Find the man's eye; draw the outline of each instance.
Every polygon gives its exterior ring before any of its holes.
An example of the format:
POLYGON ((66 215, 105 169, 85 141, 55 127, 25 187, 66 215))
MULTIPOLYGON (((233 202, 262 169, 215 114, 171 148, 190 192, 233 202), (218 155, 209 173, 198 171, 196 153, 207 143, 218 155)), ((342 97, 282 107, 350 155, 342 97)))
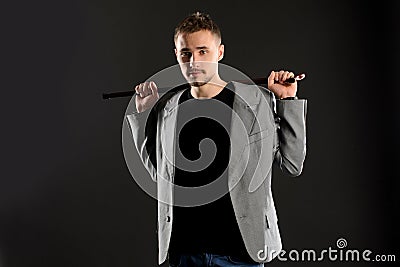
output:
POLYGON ((200 50, 200 54, 202 54, 202 55, 207 53, 207 51, 205 50, 200 50))
POLYGON ((182 52, 181 55, 183 57, 190 57, 191 55, 191 53, 189 52, 182 52))

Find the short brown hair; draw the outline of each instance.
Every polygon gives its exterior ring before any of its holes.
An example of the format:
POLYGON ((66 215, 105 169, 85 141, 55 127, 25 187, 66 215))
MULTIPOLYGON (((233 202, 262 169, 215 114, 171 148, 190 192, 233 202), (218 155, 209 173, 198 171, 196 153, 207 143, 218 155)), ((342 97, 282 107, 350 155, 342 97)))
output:
POLYGON ((195 12, 187 17, 179 23, 177 27, 175 28, 174 41, 176 42, 177 39, 179 34, 186 33, 192 33, 203 30, 208 30, 214 34, 221 40, 221 34, 220 29, 216 23, 212 20, 209 14, 207 14, 199 12, 195 12))

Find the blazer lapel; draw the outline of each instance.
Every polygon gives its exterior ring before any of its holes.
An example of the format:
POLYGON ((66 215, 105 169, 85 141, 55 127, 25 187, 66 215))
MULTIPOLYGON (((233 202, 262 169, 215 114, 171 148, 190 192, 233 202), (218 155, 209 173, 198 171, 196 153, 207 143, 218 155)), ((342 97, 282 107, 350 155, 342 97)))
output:
POLYGON ((244 85, 236 82, 232 82, 235 94, 232 113, 230 133, 231 143, 231 155, 228 167, 229 187, 232 188, 231 185, 235 185, 241 176, 240 170, 244 172, 244 169, 238 168, 238 164, 241 158, 246 156, 243 153, 248 140, 248 136, 253 128, 256 116, 255 112, 259 103, 259 98, 256 97, 258 90, 251 90, 252 88, 248 85, 244 85))
POLYGON ((175 160, 175 150, 176 134, 178 107, 178 102, 180 97, 183 91, 176 94, 171 98, 168 101, 165 105, 164 109, 163 118, 163 122, 161 125, 162 129, 161 130, 161 139, 162 149, 161 153, 166 157, 167 169, 169 175, 166 175, 166 178, 171 180, 172 183, 173 181, 172 173, 174 172, 175 160))

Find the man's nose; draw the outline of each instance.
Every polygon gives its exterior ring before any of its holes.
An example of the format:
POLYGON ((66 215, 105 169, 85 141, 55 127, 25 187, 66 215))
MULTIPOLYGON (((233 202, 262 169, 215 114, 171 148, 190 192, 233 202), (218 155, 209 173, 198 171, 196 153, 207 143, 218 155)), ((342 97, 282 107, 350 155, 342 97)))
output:
POLYGON ((197 57, 193 54, 191 54, 190 61, 189 60, 190 66, 191 67, 193 67, 197 65, 196 63, 197 59, 196 61, 197 57))

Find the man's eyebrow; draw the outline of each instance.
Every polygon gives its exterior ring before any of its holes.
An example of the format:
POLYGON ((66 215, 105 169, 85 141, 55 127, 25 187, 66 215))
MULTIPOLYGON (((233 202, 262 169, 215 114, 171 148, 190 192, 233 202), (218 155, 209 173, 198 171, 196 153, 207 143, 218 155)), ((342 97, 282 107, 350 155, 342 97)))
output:
MULTIPOLYGON (((206 46, 198 46, 200 47, 196 47, 196 50, 206 49, 210 49, 206 46)), ((190 51, 190 49, 188 48, 183 48, 179 51, 183 52, 190 51)))
POLYGON ((201 47, 196 47, 197 50, 205 49, 209 49, 208 48, 207 46, 199 46, 201 47))

